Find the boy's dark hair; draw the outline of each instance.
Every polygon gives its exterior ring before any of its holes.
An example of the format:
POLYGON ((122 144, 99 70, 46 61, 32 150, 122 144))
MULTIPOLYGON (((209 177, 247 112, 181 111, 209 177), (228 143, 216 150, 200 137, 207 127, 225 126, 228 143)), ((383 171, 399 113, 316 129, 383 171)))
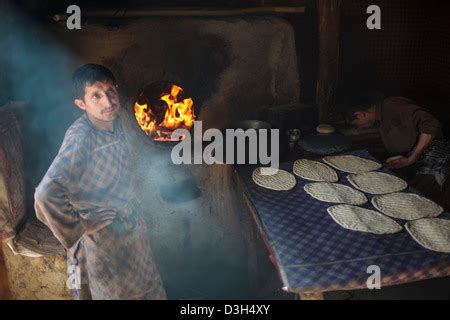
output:
POLYGON ((347 122, 351 123, 355 118, 355 113, 357 112, 366 111, 373 106, 380 104, 384 100, 384 96, 381 92, 375 91, 363 91, 361 92, 357 92, 356 94, 352 94, 347 103, 348 103, 347 107, 345 111, 345 115, 347 122))
POLYGON ((103 82, 107 80, 110 81, 114 84, 116 84, 116 80, 114 76, 110 70, 105 67, 101 65, 95 64, 86 64, 76 69, 72 76, 72 90, 74 99, 83 99, 84 95, 85 85, 91 85, 97 81, 103 82))

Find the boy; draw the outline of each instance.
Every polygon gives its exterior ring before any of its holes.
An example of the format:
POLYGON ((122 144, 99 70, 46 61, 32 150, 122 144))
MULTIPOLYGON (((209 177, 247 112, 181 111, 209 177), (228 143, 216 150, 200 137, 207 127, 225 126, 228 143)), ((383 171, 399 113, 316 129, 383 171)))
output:
POLYGON ((395 160, 387 162, 385 166, 394 169, 400 169, 404 172, 413 171, 414 175, 408 182, 428 197, 444 206, 445 210, 450 210, 450 181, 448 177, 450 173, 450 142, 443 138, 442 123, 425 109, 415 104, 412 100, 401 97, 391 97, 384 99, 379 94, 372 92, 366 92, 355 95, 354 100, 347 112, 347 121, 353 125, 360 128, 378 126, 383 143, 387 151, 393 156, 397 156, 395 160))

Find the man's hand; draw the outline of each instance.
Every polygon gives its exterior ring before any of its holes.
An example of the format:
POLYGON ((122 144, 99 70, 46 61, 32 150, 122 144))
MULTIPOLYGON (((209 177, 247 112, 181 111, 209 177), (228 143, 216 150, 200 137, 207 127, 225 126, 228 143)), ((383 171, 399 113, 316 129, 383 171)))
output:
POLYGON ((414 157, 406 157, 402 156, 392 161, 387 162, 385 163, 385 167, 393 169, 397 169, 409 166, 415 163, 416 162, 416 158, 414 157))
POLYGON ((91 235, 97 232, 112 223, 114 218, 116 217, 116 212, 112 211, 107 210, 109 211, 97 212, 95 214, 95 219, 90 220, 92 219, 87 220, 87 219, 83 221, 86 228, 85 235, 91 235))

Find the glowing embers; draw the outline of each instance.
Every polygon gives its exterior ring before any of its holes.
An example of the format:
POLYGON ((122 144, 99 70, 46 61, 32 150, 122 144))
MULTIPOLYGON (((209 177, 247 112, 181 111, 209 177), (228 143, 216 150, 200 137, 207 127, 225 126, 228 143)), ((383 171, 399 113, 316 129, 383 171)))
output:
MULTIPOLYGON (((170 83, 163 82, 159 82, 146 86, 139 96, 134 106, 135 116, 140 127, 153 141, 173 141, 171 137, 173 131, 180 128, 190 130, 194 123, 195 118, 193 102, 190 97, 186 97, 181 87, 170 83)), ((184 140, 183 136, 178 140, 184 140)))

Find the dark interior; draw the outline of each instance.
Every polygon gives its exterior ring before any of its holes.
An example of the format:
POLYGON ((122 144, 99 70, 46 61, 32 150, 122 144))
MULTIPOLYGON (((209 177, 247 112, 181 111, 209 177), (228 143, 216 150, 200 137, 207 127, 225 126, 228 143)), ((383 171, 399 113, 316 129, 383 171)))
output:
MULTIPOLYGON (((292 128, 302 128, 306 134, 318 125, 317 84, 319 73, 319 23, 317 3, 311 0, 273 1, 146 1, 140 0, 114 1, 76 1, 85 12, 108 10, 151 10, 165 8, 200 8, 234 9, 264 6, 306 7, 303 13, 273 13, 235 16, 157 17, 87 17, 80 32, 66 30, 64 22, 52 20, 55 14, 63 13, 71 1, 19 1, 8 7, 13 13, 0 20, 0 28, 5 35, 0 42, 0 106, 10 101, 24 101, 26 106, 16 111, 23 132, 25 189, 27 217, 34 216, 33 193, 59 148, 66 129, 82 113, 71 104, 70 74, 77 65, 89 62, 101 63, 112 70, 120 84, 123 103, 130 111, 138 93, 148 84, 157 81, 166 81, 180 84, 194 101, 197 118, 203 121, 205 128, 230 128, 240 121, 249 119, 264 120, 283 132, 292 128)), ((155 228, 155 252, 164 270, 162 274, 167 283, 169 294, 175 299, 242 298, 295 299, 294 295, 280 291, 278 275, 272 266, 261 239, 247 239, 242 223, 245 207, 238 195, 224 192, 227 205, 216 209, 209 208, 224 199, 217 194, 233 181, 232 174, 226 171, 226 181, 216 182, 222 175, 212 170, 202 174, 197 168, 181 169, 167 164, 169 150, 160 144, 141 153, 143 175, 142 196, 151 207, 155 196, 166 206, 149 219, 155 228), (260 270, 254 277, 255 287, 248 283, 247 242, 253 240, 260 270), (236 213, 229 217, 220 215, 231 208, 236 213), (203 228, 208 229, 210 237, 198 236, 203 228)), ((450 18, 450 2, 434 0, 380 0, 376 3, 383 8, 382 30, 365 29, 366 18, 365 9, 374 1, 364 0, 344 0, 341 7, 341 28, 338 41, 340 48, 334 63, 337 67, 337 87, 328 105, 329 117, 344 133, 347 127, 339 122, 340 115, 353 92, 369 88, 378 90, 386 95, 402 95, 413 99, 430 110, 442 123, 447 137, 450 129, 450 18)), ((362 131, 348 136, 355 149, 364 148, 381 157, 385 153, 379 135, 371 131, 362 131)), ((448 292, 448 278, 431 280, 423 285, 424 294, 448 292)), ((387 297, 397 297, 421 290, 409 289, 408 285, 387 293, 387 297)), ((359 293, 362 298, 378 298, 364 291, 359 293)), ((289 143, 283 135, 283 157, 289 143)), ((287 155, 281 160, 291 160, 287 155)))

